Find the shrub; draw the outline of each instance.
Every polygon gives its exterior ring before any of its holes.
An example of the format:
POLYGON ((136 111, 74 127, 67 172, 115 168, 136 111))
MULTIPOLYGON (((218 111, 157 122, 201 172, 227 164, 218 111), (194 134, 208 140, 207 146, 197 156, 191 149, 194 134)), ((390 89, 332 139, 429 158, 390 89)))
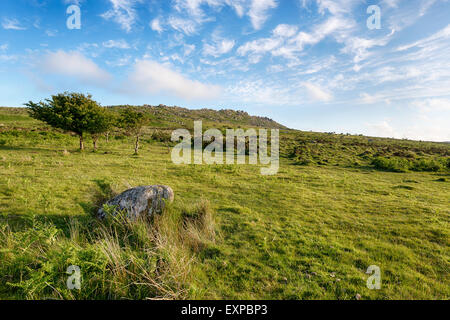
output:
POLYGON ((439 171, 443 169, 443 165, 439 162, 432 159, 419 159, 421 160, 417 160, 412 163, 411 170, 416 171, 420 171, 435 172, 439 171))
POLYGON ((448 158, 444 158, 442 161, 445 167, 449 170, 450 170, 450 157, 446 157, 448 158))
POLYGON ((409 170, 420 172, 436 172, 448 169, 448 159, 423 159, 411 160, 400 158, 392 158, 378 157, 373 159, 371 163, 377 169, 395 172, 405 172, 409 170))
POLYGON ((398 158, 393 158, 377 157, 371 161, 372 165, 376 168, 380 170, 382 170, 394 172, 404 172, 408 171, 410 164, 409 160, 398 158))
POLYGON ((159 130, 155 130, 151 135, 151 139, 154 141, 163 142, 167 143, 171 142, 171 133, 167 131, 159 130))

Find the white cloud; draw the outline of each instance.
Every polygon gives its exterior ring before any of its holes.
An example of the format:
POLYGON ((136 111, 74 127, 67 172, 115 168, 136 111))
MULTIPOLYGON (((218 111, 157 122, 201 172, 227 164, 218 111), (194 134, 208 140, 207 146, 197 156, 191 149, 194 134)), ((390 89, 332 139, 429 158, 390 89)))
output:
POLYGON ((229 86, 226 90, 227 94, 233 102, 240 104, 243 103, 249 103, 267 106, 268 105, 274 106, 295 105, 298 103, 298 92, 293 91, 291 88, 279 84, 268 79, 254 79, 252 80, 242 80, 229 86))
POLYGON ((303 51, 305 46, 317 44, 329 35, 334 33, 338 30, 345 30, 352 26, 347 20, 335 17, 331 17, 324 22, 314 27, 312 31, 309 33, 301 31, 297 33, 298 29, 296 26, 282 24, 277 26, 272 32, 272 36, 268 38, 262 38, 248 42, 240 46, 237 51, 239 55, 243 56, 249 54, 251 59, 255 60, 255 55, 260 56, 270 52, 274 56, 281 56, 292 61, 291 62, 298 65, 298 54, 303 51))
POLYGON ((372 95, 365 92, 364 92, 360 94, 361 102, 361 103, 365 104, 369 104, 382 103, 388 105, 392 102, 384 95, 382 94, 376 94, 372 95))
POLYGON ((273 34, 277 36, 283 37, 287 37, 288 38, 293 36, 297 33, 298 29, 298 27, 296 26, 284 24, 280 24, 273 30, 273 34))
POLYGON ((352 23, 348 20, 341 18, 336 17, 332 16, 324 22, 313 29, 311 33, 301 32, 295 37, 290 40, 289 43, 293 44, 297 47, 299 51, 303 50, 305 45, 313 45, 318 43, 328 36, 334 34, 338 31, 348 30, 352 27, 352 23))
POLYGON ((277 7, 278 3, 274 0, 252 0, 251 2, 250 9, 248 13, 249 16, 253 27, 257 30, 261 29, 263 25, 268 18, 268 11, 277 7))
POLYGON ((67 4, 72 4, 79 5, 85 0, 64 0, 64 3, 67 4))
POLYGON ((128 43, 123 39, 119 39, 121 40, 109 40, 105 42, 103 42, 103 46, 106 48, 112 48, 125 49, 129 49, 130 47, 128 43))
POLYGON ((26 30, 26 28, 21 26, 18 20, 16 19, 14 19, 4 18, 2 22, 2 27, 6 30, 26 30))
POLYGON ((57 35, 58 31, 56 30, 47 30, 44 32, 48 35, 47 36, 51 37, 55 37, 57 35))
POLYGON ((213 44, 205 44, 203 48, 203 54, 206 55, 210 55, 216 57, 218 57, 229 52, 234 48, 235 42, 234 40, 224 39, 215 39, 213 44))
POLYGON ((410 139, 426 141, 450 141, 450 129, 447 122, 441 117, 428 117, 420 115, 412 115, 408 124, 405 124, 400 122, 392 123, 392 119, 385 120, 373 123, 366 123, 365 126, 367 130, 366 134, 373 136, 384 137, 390 137, 400 139, 406 138, 410 139))
POLYGON ((261 29, 263 25, 269 17, 269 10, 276 8, 279 3, 275 0, 174 0, 174 6, 175 10, 178 14, 185 15, 182 17, 176 17, 182 19, 188 19, 197 27, 203 23, 214 20, 215 19, 205 13, 202 6, 208 6, 218 11, 225 6, 229 6, 234 9, 237 15, 242 18, 245 14, 249 17, 252 25, 255 30, 261 29))
POLYGON ((189 19, 185 19, 178 17, 174 16, 170 16, 172 17, 169 17, 168 24, 174 29, 187 35, 192 35, 196 33, 197 29, 197 25, 195 21, 189 19))
POLYGON ((224 4, 224 0, 173 0, 175 12, 168 18, 168 24, 174 29, 187 35, 192 35, 196 33, 201 24, 215 19, 210 16, 205 14, 202 8, 203 4, 216 9, 220 9, 224 4))
POLYGON ((15 61, 19 58, 18 57, 17 55, 12 55, 6 54, 7 50, 8 50, 9 46, 8 44, 4 44, 0 45, 0 61, 3 62, 15 61))
POLYGON ((154 18, 150 23, 150 25, 151 29, 159 33, 163 32, 164 30, 162 26, 162 24, 160 18, 154 18))
POLYGON ((250 53, 255 54, 264 54, 273 50, 280 46, 283 42, 283 40, 279 38, 263 38, 261 39, 253 40, 253 41, 245 43, 245 44, 239 47, 237 51, 239 55, 243 56, 250 53))
POLYGON ((360 96, 363 103, 368 104, 372 104, 376 102, 377 101, 376 97, 373 96, 367 93, 361 93, 360 96))
POLYGON ((302 84, 304 85, 304 86, 307 90, 311 98, 317 101, 327 102, 331 100, 332 99, 332 95, 328 92, 323 89, 319 86, 311 83, 306 82, 302 84))
POLYGON ((142 0, 109 0, 112 6, 112 8, 100 16, 107 20, 112 20, 119 24, 124 31, 130 32, 137 19, 137 14, 135 8, 134 8, 136 4, 142 2, 142 0))
MULTIPOLYGON (((403 1, 401 6, 398 6, 397 1, 388 1, 384 1, 385 6, 386 7, 382 8, 383 16, 386 19, 390 29, 395 29, 397 32, 408 27, 415 24, 420 18, 424 16, 435 3, 439 1, 439 0, 413 0, 403 1)), ((445 2, 449 0, 440 0, 441 2, 445 2)))
POLYGON ((0 61, 4 62, 9 61, 14 61, 18 59, 19 58, 15 55, 0 54, 0 61))
POLYGON ((131 56, 127 55, 127 56, 119 58, 113 61, 107 60, 105 62, 107 65, 115 67, 120 67, 125 66, 130 64, 131 56))
POLYGON ((188 44, 184 44, 183 46, 184 56, 188 56, 189 55, 193 52, 195 51, 196 46, 192 44, 193 45, 188 44))
POLYGON ((412 48, 419 47, 423 48, 424 47, 429 46, 436 42, 443 41, 447 41, 450 37, 450 23, 448 26, 434 34, 428 37, 415 42, 411 44, 401 46, 397 48, 397 51, 404 51, 408 50, 412 48))
POLYGON ((198 81, 189 79, 183 75, 173 70, 166 66, 153 61, 145 60, 137 60, 129 77, 128 86, 130 91, 136 91, 143 94, 154 94, 158 93, 173 94, 180 98, 188 100, 195 100, 212 99, 218 97, 220 94, 220 87, 212 85, 204 84, 198 81))
POLYGON ((230 6, 235 10, 237 15, 242 18, 245 12, 245 4, 246 0, 226 0, 226 4, 230 6))
POLYGON ((412 103, 412 105, 416 107, 421 111, 426 113, 431 112, 450 111, 450 99, 440 98, 429 98, 431 99, 417 100, 412 103))
POLYGON ((401 136, 392 126, 387 120, 382 121, 374 123, 367 123, 366 126, 368 129, 368 134, 372 136, 380 137, 397 138, 401 138, 401 136))
POLYGON ((191 16, 197 18, 195 19, 200 20, 205 17, 203 16, 205 15, 202 9, 201 10, 201 6, 205 4, 211 7, 220 7, 223 5, 223 1, 219 0, 175 0, 175 9, 180 12, 185 11, 191 16))
POLYGON ((366 39, 358 37, 354 37, 350 38, 345 41, 345 46, 342 50, 342 52, 347 53, 353 53, 354 57, 353 61, 357 64, 364 60, 368 58, 372 54, 367 50, 376 46, 384 46, 388 43, 395 32, 393 29, 390 34, 384 37, 380 38, 366 39))
POLYGON ((360 4, 362 0, 315 0, 318 6, 318 10, 320 14, 325 14, 325 11, 327 11, 331 14, 335 16, 338 16, 347 14, 352 12, 352 10, 356 4, 360 4))
POLYGON ((48 53, 43 59, 41 66, 40 66, 43 72, 71 77, 75 78, 79 80, 99 84, 103 83, 110 80, 111 76, 91 60, 87 58, 79 52, 67 52, 60 50, 60 51, 48 53))
POLYGON ((387 5, 387 6, 392 8, 396 8, 398 7, 398 3, 403 0, 383 0, 382 3, 387 5))

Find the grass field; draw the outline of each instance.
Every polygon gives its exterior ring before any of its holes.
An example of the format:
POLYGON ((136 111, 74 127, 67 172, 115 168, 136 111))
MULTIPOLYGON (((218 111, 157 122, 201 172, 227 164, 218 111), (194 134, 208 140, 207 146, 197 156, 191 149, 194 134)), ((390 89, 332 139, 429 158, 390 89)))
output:
MULTIPOLYGON (((176 299, 353 299, 358 294, 364 299, 450 299, 450 203, 449 144, 432 143, 284 130, 280 132, 282 156, 279 174, 272 176, 262 176, 257 165, 175 165, 170 161, 169 143, 152 135, 149 127, 139 156, 133 156, 132 138, 115 134, 108 143, 102 138, 98 152, 77 151, 77 138, 48 128, 17 109, 1 109, 0 118, 0 299, 122 299, 168 298, 176 299), (164 183, 175 190, 175 202, 151 227, 143 221, 128 225, 116 221, 98 222, 90 215, 102 201, 131 187, 164 183), (81 290, 70 291, 66 287, 68 265, 80 265, 83 278, 81 290), (381 290, 368 290, 366 270, 371 264, 381 267, 381 290)), ((208 126, 227 127, 232 122, 209 117, 208 126)), ((175 125, 155 116, 155 126, 170 127, 175 125)), ((251 127, 245 117, 232 125, 251 127)), ((191 126, 192 118, 183 125, 191 126)))

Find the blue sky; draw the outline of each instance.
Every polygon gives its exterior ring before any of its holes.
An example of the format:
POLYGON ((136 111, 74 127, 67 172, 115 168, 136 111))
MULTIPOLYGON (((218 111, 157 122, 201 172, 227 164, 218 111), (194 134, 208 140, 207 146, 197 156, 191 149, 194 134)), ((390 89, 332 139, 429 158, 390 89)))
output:
POLYGON ((0 8, 0 106, 20 106, 29 100, 41 100, 56 92, 69 91, 90 92, 102 105, 125 104, 162 104, 196 108, 229 108, 247 111, 251 114, 270 117, 290 127, 305 130, 364 134, 368 135, 440 141, 450 141, 450 0, 166 0, 1 0, 0 8), (65 12, 73 4, 80 6, 81 29, 68 29, 66 22, 71 15, 65 12), (371 14, 366 11, 371 4, 380 7, 381 29, 370 29, 366 24, 371 14))

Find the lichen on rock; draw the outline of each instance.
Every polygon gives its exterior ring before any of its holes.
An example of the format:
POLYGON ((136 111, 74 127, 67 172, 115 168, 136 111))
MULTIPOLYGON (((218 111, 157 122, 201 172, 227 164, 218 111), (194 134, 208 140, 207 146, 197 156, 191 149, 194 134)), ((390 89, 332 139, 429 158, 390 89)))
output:
MULTIPOLYGON (((169 186, 159 185, 154 185, 150 186, 141 186, 127 190, 105 203, 106 206, 114 207, 113 214, 123 211, 126 211, 129 218, 134 219, 143 216, 151 217, 152 215, 161 213, 165 206, 165 201, 172 202, 174 198, 174 192, 169 186)), ((106 217, 106 213, 103 207, 97 211, 98 217, 102 219, 106 217)))

